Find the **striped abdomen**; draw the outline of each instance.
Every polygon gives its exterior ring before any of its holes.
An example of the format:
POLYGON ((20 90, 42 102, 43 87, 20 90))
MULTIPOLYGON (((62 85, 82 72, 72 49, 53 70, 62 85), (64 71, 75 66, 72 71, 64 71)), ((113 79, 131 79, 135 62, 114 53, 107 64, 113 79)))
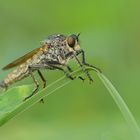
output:
POLYGON ((25 61, 25 62, 21 64, 14 70, 9 74, 7 76, 0 84, 0 87, 5 88, 6 88, 12 84, 26 77, 30 74, 29 71, 29 66, 40 63, 41 61, 42 55, 44 50, 45 50, 45 46, 43 51, 42 47, 41 49, 40 47, 40 50, 30 58, 25 61))
POLYGON ((24 63, 22 64, 15 69, 14 71, 7 75, 7 77, 1 82, 0 86, 4 88, 6 88, 15 82, 20 80, 29 75, 29 71, 27 63, 24 63))

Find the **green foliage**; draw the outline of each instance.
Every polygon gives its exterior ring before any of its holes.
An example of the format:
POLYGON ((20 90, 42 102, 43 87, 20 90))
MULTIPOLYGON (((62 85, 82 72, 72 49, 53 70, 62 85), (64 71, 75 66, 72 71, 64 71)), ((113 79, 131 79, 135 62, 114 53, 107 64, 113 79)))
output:
MULTIPOLYGON (((106 1, 92 0, 87 1, 75 0, 68 1, 64 0, 44 0, 38 1, 20 0, 10 0, 12 1, 0 0, 0 68, 36 48, 40 47, 40 42, 50 35, 53 34, 60 33, 68 35, 69 34, 81 32, 80 38, 80 44, 82 49, 85 50, 87 62, 93 65, 96 65, 101 68, 106 75, 110 78, 117 88, 126 102, 130 109, 134 114, 139 124, 140 120, 139 102, 140 96, 140 85, 139 87, 140 80, 139 76, 140 67, 139 63, 140 57, 140 41, 139 37, 140 19, 139 17, 140 13, 140 5, 138 0, 119 0, 115 1, 109 0, 106 1)), ((77 79, 72 82, 67 86, 56 92, 58 94, 47 97, 44 104, 37 103, 34 106, 2 126, 0 132, 0 139, 5 140, 32 140, 44 139, 59 140, 86 140, 132 140, 134 139, 120 112, 105 88, 99 80, 98 76, 94 75, 94 84, 89 84, 86 81, 83 83, 77 79)), ((5 105, 10 104, 8 111, 12 108, 12 104, 18 104, 19 100, 22 104, 22 99, 32 92, 33 86, 27 86, 9 89, 6 93, 0 94, 0 104, 4 100, 5 105), (15 97, 18 101, 15 102, 15 97), (18 88, 21 90, 17 92, 18 88)), ((61 72, 49 71, 45 70, 43 74, 46 79, 48 84, 50 84, 61 76, 61 72)), ((32 79, 28 78, 17 83, 21 85, 32 83, 32 79)), ((4 79, 6 75, 11 72, 10 71, 0 71, 0 81, 4 79)), ((1 109, 0 114, 5 110, 4 105, 2 105, 4 109, 1 109)))
POLYGON ((137 140, 139 140, 140 136, 140 129, 134 117, 126 104, 122 98, 119 93, 112 84, 103 74, 99 73, 97 73, 99 78, 100 78, 102 82, 105 86, 116 103, 118 107, 123 115, 125 119, 128 123, 134 133, 135 136, 137 140))
MULTIPOLYGON (((62 77, 51 84, 49 85, 44 89, 40 91, 35 95, 28 100, 27 101, 23 101, 25 97, 26 97, 29 95, 29 91, 31 91, 31 86, 22 86, 14 88, 10 90, 6 93, 1 96, 0 105, 0 111, 1 109, 0 118, 0 125, 2 125, 8 121, 10 119, 29 108, 46 96, 47 96, 53 93, 66 85, 72 81, 68 79, 66 80, 65 76, 62 77)), ((97 71, 96 71, 98 76, 107 89, 111 95, 122 113, 124 117, 135 133, 137 140, 140 136, 140 131, 139 127, 136 122, 135 119, 132 114, 128 107, 118 92, 109 80, 101 73, 97 71)), ((77 70, 72 73, 73 76, 78 76, 79 73, 82 73, 82 70, 77 70)), ((87 68, 88 71, 94 70, 95 72, 95 69, 91 68, 87 68)))
MULTIPOLYGON (((29 96, 30 93, 31 95, 32 90, 30 89, 34 87, 30 85, 18 86, 20 87, 15 87, 7 91, 7 92, 0 96, 0 126, 7 122, 10 119, 14 117, 21 112, 22 112, 29 108, 33 105, 38 102, 43 98, 46 96, 47 96, 64 86, 70 82, 72 81, 68 79, 67 80, 65 76, 62 77, 54 82, 48 85, 47 87, 40 91, 32 97, 25 101, 22 101, 26 98, 25 97, 29 96)), ((71 74, 74 76, 81 72, 81 70, 78 70, 74 72, 71 74)))

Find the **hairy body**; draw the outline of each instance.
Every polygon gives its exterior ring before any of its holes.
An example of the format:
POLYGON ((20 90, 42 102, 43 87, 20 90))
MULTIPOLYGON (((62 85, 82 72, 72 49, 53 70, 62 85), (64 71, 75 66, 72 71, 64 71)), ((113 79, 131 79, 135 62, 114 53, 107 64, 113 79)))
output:
MULTIPOLYGON (((38 73, 42 80, 44 84, 44 88, 46 85, 46 81, 42 74, 41 75, 40 69, 48 69, 53 70, 57 69, 61 70, 65 73, 67 77, 73 80, 74 78, 68 73, 72 71, 70 67, 68 65, 69 60, 73 58, 75 58, 91 82, 93 80, 83 65, 85 65, 92 66, 88 64, 85 61, 84 51, 80 48, 78 37, 79 36, 74 35, 66 36, 59 34, 56 35, 52 35, 42 42, 41 47, 36 49, 20 58, 9 64, 2 69, 4 70, 8 70, 6 69, 12 68, 17 66, 18 67, 9 74, 7 76, 0 84, 0 87, 5 88, 9 87, 12 84, 30 75, 31 75, 32 78, 36 85, 36 87, 32 94, 28 97, 24 99, 27 99, 33 95, 38 89, 39 85, 35 78, 34 77, 33 73, 34 71, 38 71, 38 73), (81 53, 83 57, 82 61, 81 63, 77 57, 77 56, 81 53), (67 67, 67 71, 66 69, 67 67)), ((97 67, 91 66, 95 68, 97 67)))

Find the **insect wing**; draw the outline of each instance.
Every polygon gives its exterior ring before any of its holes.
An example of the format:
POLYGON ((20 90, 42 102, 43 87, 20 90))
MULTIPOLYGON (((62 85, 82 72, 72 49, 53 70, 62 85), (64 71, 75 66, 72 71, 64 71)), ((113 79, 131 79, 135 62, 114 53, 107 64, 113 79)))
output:
POLYGON ((32 51, 28 53, 14 61, 10 63, 3 68, 1 69, 3 70, 7 70, 11 68, 15 67, 23 63, 37 53, 40 49, 41 48, 36 48, 38 49, 35 49, 32 51))

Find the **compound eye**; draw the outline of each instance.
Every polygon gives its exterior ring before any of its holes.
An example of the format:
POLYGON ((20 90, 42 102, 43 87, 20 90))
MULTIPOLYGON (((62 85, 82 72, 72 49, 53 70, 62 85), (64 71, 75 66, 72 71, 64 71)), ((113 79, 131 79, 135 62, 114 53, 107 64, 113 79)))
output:
POLYGON ((74 37, 70 36, 69 36, 67 40, 68 45, 72 48, 75 46, 76 41, 74 37))

